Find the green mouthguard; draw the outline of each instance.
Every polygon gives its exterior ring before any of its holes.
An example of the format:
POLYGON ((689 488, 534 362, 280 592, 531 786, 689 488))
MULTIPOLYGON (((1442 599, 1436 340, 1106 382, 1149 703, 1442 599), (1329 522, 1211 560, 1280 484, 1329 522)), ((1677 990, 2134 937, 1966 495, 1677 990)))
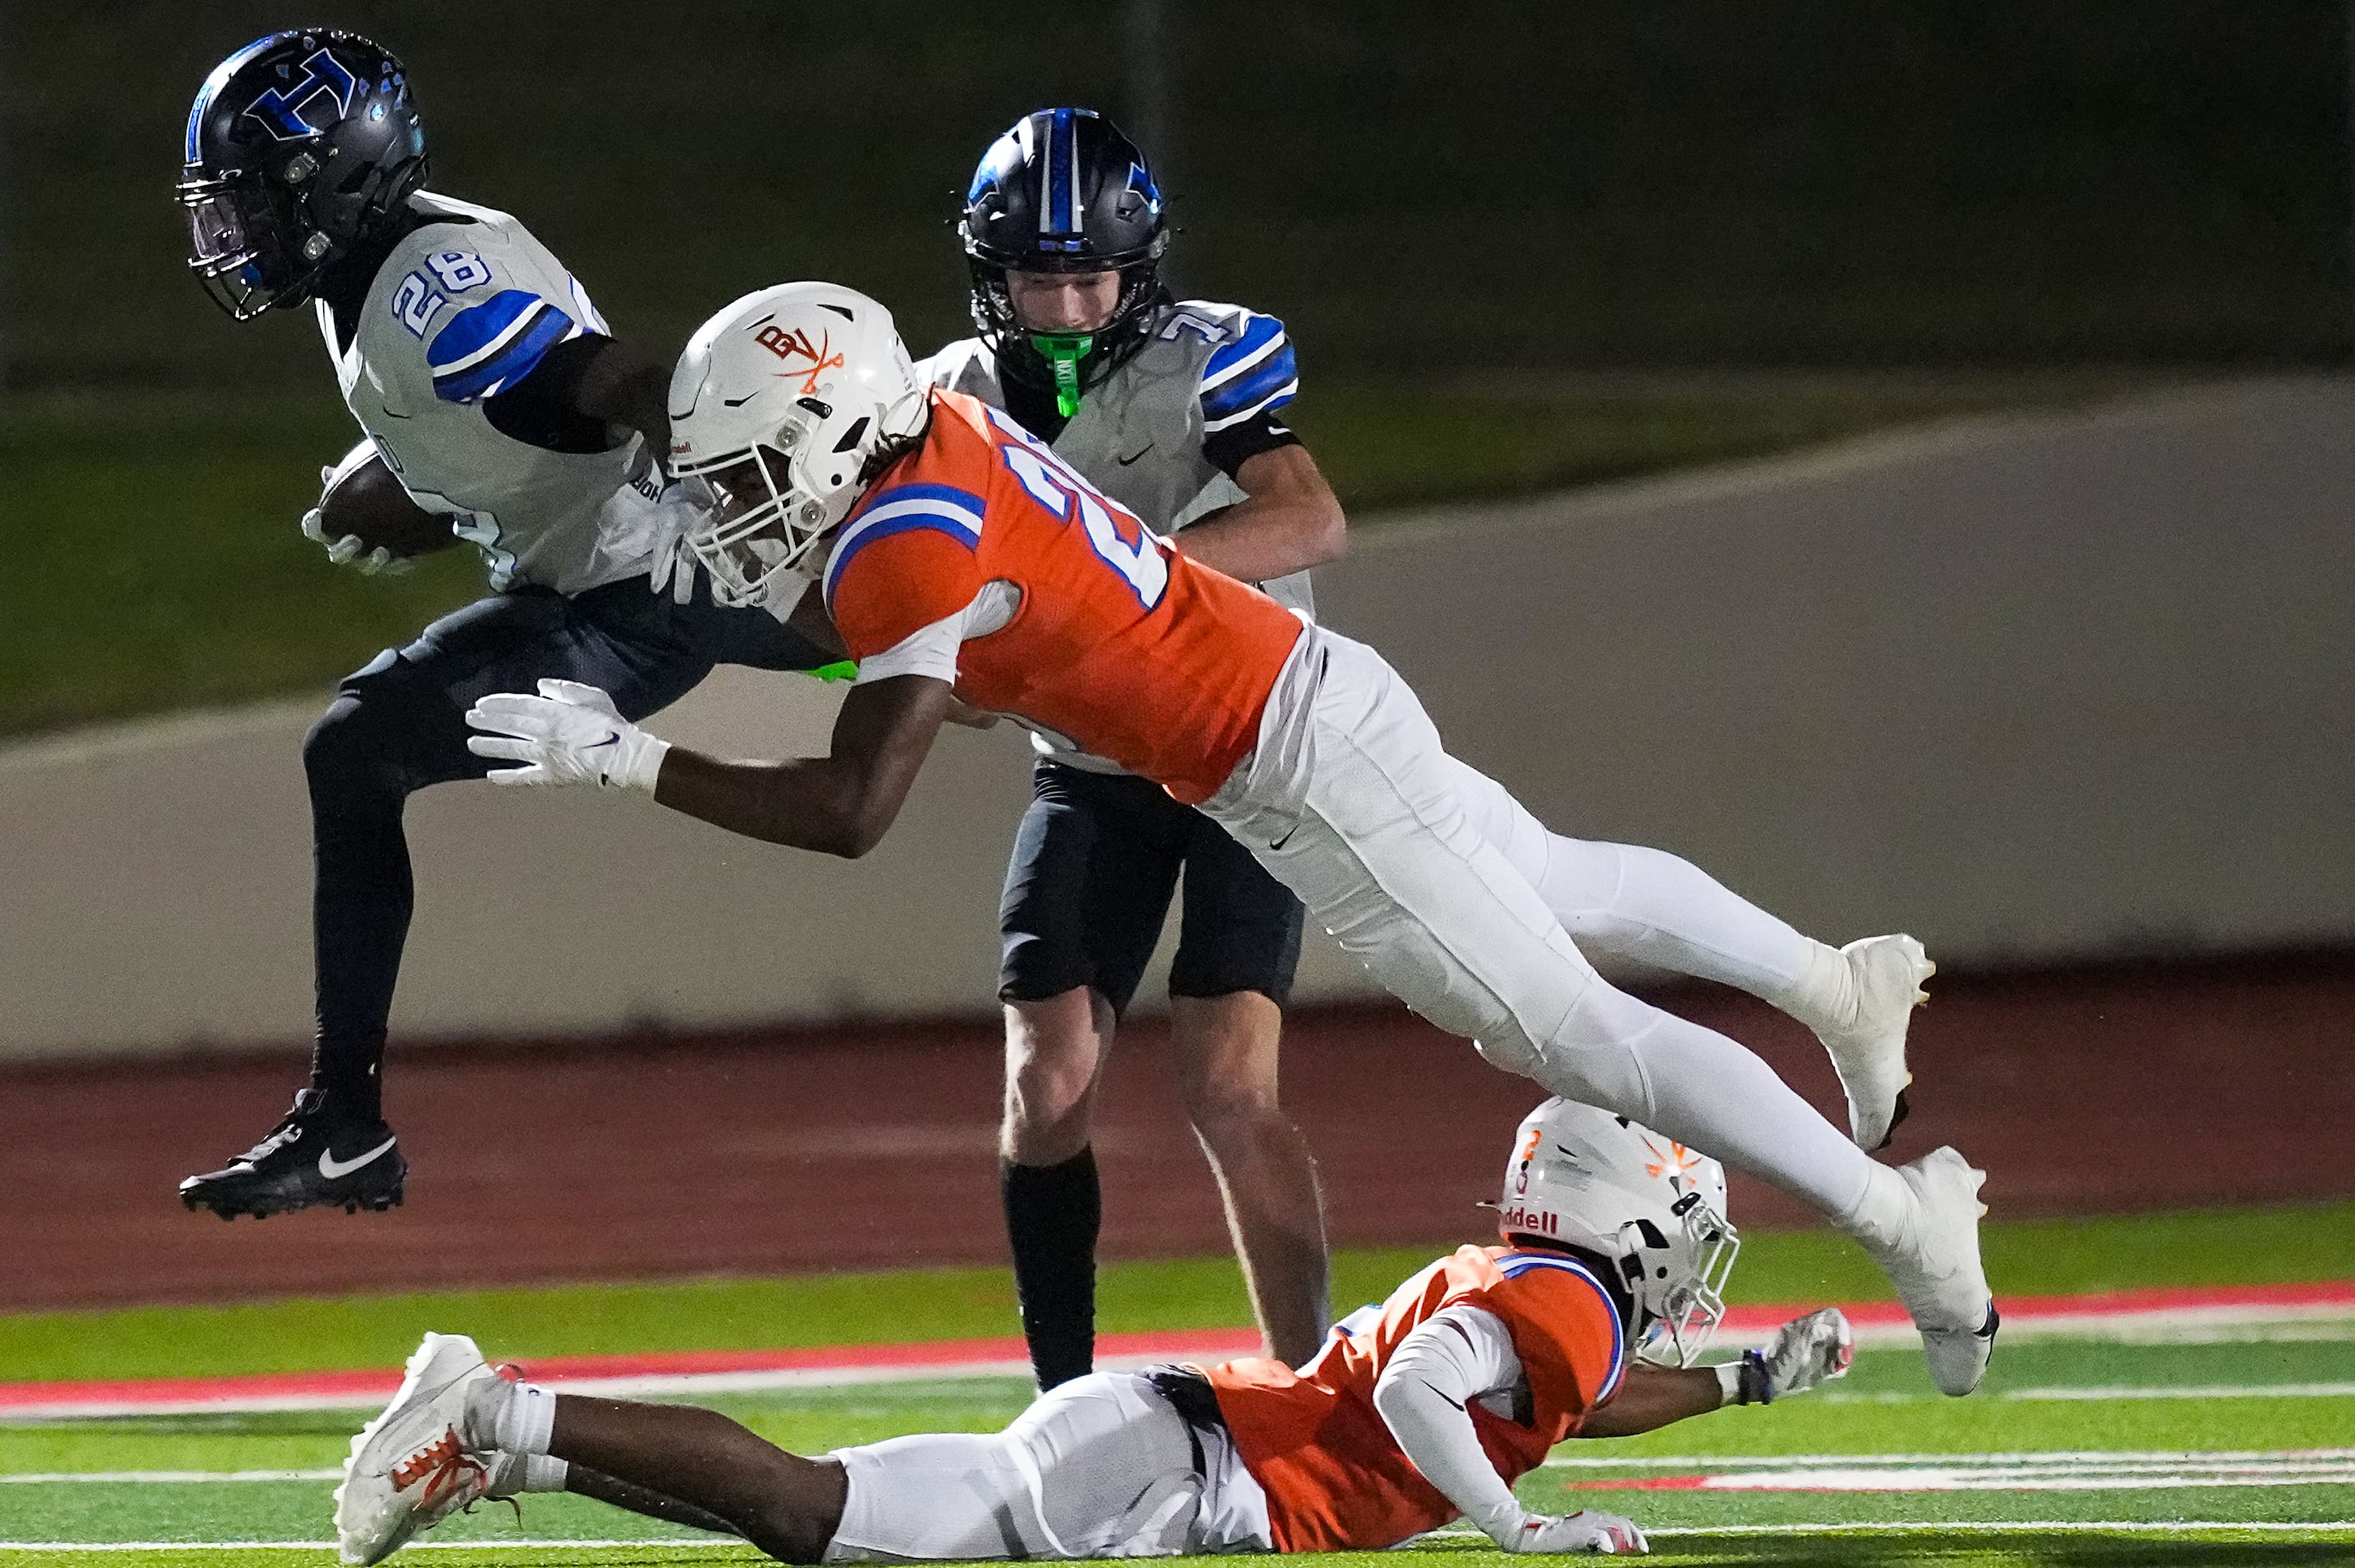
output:
POLYGON ((1033 334, 1030 340, 1050 366, 1053 376, 1059 413, 1067 419, 1075 415, 1081 405, 1080 364, 1092 348, 1092 334, 1033 334))

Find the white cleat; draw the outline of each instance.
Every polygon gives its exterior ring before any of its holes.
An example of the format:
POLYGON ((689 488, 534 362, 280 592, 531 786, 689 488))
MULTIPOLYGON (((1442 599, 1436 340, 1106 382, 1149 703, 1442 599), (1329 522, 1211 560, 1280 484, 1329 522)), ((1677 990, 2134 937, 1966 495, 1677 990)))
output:
POLYGON ((1902 934, 1860 938, 1839 950, 1848 967, 1855 1001, 1853 1015, 1842 1023, 1816 1031, 1831 1057, 1846 1094, 1853 1142, 1869 1151, 1885 1146, 1908 1110, 1903 1092, 1913 1079, 1906 1065, 1906 1037, 1913 1010, 1929 1000, 1921 987, 1936 970, 1919 940, 1902 934))
POLYGON ((353 1439, 343 1482, 335 1491, 335 1517, 343 1563, 371 1565, 390 1554, 416 1534, 485 1496, 493 1481, 491 1454, 466 1452, 462 1436, 468 1395, 482 1381, 497 1377, 468 1337, 428 1333, 408 1361, 405 1380, 392 1402, 353 1439))
POLYGON ((1941 1392, 1952 1396, 1966 1395, 1977 1386, 1990 1360, 1999 1321, 1981 1263, 1977 1222, 1987 1210, 1977 1195, 1987 1176, 1949 1146, 1894 1170, 1914 1197, 1914 1211, 1894 1245, 1867 1248, 1889 1275, 1921 1334, 1931 1375, 1941 1392))

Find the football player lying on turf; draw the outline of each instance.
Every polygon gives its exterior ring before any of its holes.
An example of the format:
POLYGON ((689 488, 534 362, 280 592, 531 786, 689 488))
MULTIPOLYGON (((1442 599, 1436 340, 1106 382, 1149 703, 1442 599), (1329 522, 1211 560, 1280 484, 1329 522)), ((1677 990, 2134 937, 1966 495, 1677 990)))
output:
POLYGON ((1635 1522, 1589 1510, 1554 1517, 1525 1510, 1511 1488, 1566 1436, 1627 1436, 1729 1404, 1770 1402, 1845 1373, 1852 1353, 1849 1326, 1836 1308, 1785 1323, 1767 1347, 1717 1366, 1694 1365, 1722 1314, 1722 1289, 1738 1248, 1719 1164, 1609 1112, 1554 1098, 1522 1123, 1502 1187, 1499 1246, 1464 1245, 1336 1328, 1318 1354, 1298 1372, 1266 1359, 1085 1375, 1049 1390, 1003 1433, 914 1436, 799 1458, 713 1411, 565 1395, 501 1378, 463 1337, 428 1335, 394 1404, 355 1440, 336 1515, 346 1562, 376 1563, 409 1539, 530 1464, 539 1490, 562 1486, 664 1518, 739 1534, 777 1559, 806 1563, 1123 1557, 1242 1551, 1383 1549, 1462 1516, 1510 1552, 1643 1552, 1646 1543, 1635 1522))
MULTIPOLYGON (((1977 1243, 1980 1174, 1949 1148, 1894 1170, 1873 1160, 1741 1044, 1610 987, 1578 949, 1545 889, 1563 846, 1496 784, 1449 757, 1418 700, 1379 654, 1175 552, 1002 412, 955 392, 919 387, 886 311, 860 293, 825 283, 792 283, 746 297, 699 328, 673 378, 673 470, 706 478, 719 500, 685 542, 730 598, 792 600, 796 568, 822 559, 824 599, 860 672, 837 719, 830 756, 777 763, 724 761, 668 745, 627 720, 593 687, 544 681, 540 695, 488 695, 468 712, 477 754, 519 764, 490 775, 504 783, 613 785, 652 792, 662 804, 767 841, 856 857, 883 836, 955 699, 1054 730, 1199 807, 1301 898, 1316 921, 1412 1009, 1555 1095, 1610 1109, 1777 1185, 1830 1218, 1887 1269, 1921 1333, 1935 1383, 1952 1395, 1977 1385, 1998 1327, 1977 1243)), ((1902 984, 1876 992, 1895 1004, 1841 1062, 1862 1141, 1877 1143, 1893 1117, 1917 973, 1905 938, 1890 938, 1902 984)))

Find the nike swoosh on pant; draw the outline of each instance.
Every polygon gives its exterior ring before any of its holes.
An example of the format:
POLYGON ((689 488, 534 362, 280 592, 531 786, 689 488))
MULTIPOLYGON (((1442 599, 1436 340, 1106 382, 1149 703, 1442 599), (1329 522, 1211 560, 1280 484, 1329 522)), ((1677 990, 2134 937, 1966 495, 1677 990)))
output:
POLYGON ((318 1161, 318 1169, 323 1177, 331 1181, 340 1179, 369 1164, 394 1148, 397 1139, 389 1138, 380 1145, 357 1158, 347 1161, 336 1160, 331 1150, 323 1150, 318 1161))

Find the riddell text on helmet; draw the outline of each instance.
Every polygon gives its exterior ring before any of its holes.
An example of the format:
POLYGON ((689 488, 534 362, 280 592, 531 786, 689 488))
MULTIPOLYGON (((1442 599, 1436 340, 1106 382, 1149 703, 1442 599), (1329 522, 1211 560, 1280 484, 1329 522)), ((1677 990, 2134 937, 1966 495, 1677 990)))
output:
POLYGON ((1503 1230, 1552 1235, 1559 1234, 1559 1220, 1552 1212, 1524 1206, 1516 1206, 1501 1212, 1499 1227, 1503 1230))

